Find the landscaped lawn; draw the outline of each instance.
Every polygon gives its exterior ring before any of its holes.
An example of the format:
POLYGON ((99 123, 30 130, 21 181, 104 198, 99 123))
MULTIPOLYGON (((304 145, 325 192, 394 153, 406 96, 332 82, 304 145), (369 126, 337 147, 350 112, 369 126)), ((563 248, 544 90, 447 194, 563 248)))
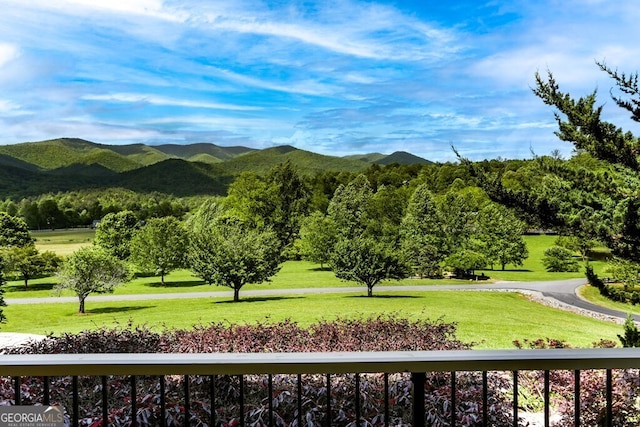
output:
POLYGON ((54 333, 73 332, 105 326, 132 324, 160 328, 164 325, 170 328, 188 328, 198 323, 223 322, 245 323, 265 320, 274 321, 290 319, 306 326, 320 319, 330 319, 340 316, 375 315, 381 313, 395 313, 408 318, 424 317, 435 319, 441 318, 447 322, 458 322, 458 337, 467 342, 478 342, 477 348, 513 348, 512 340, 547 338, 567 340, 571 345, 587 347, 600 339, 616 340, 616 334, 622 331, 621 325, 601 321, 548 307, 530 301, 522 295, 502 292, 443 291, 423 292, 380 292, 374 297, 366 297, 364 292, 339 294, 288 295, 255 298, 247 297, 235 304, 227 298, 209 298, 170 300, 150 300, 115 302, 97 302, 87 299, 87 315, 77 315, 77 303, 29 305, 11 305, 3 309, 9 321, 1 327, 4 332, 54 333))
MULTIPOLYGON (((104 326, 125 325, 131 321, 134 325, 144 324, 154 328, 189 328, 196 324, 223 321, 240 323, 266 320, 273 321, 290 319, 304 325, 323 319, 383 313, 396 313, 410 318, 425 317, 458 323, 459 339, 478 343, 477 348, 513 348, 513 340, 548 338, 565 340, 574 346, 589 347, 592 342, 602 339, 617 340, 616 335, 622 331, 621 326, 550 308, 530 301, 520 294, 499 292, 456 292, 450 291, 412 292, 402 290, 401 285, 470 284, 474 282, 445 279, 435 280, 412 279, 380 283, 385 286, 397 285, 398 289, 391 292, 374 291, 375 297, 367 299, 364 285, 361 292, 345 294, 284 295, 260 298, 243 296, 243 291, 258 289, 283 289, 349 287, 357 284, 336 279, 332 272, 307 261, 290 261, 283 264, 280 272, 268 283, 245 286, 240 293, 242 302, 233 304, 229 298, 210 298, 100 302, 87 298, 87 314, 77 315, 77 303, 64 303, 29 305, 10 305, 3 310, 9 321, 0 329, 5 332, 54 333, 72 332, 104 326)), ((556 236, 526 236, 530 256, 523 266, 516 269, 509 265, 506 271, 483 270, 493 280, 553 280, 584 277, 584 273, 547 273, 540 260, 545 249, 553 245, 556 236)), ((178 270, 166 276, 166 286, 161 286, 159 277, 138 277, 116 289, 116 295, 221 291, 229 291, 227 287, 208 286, 186 270, 178 270)), ((44 232, 34 233, 40 250, 52 250, 64 255, 83 245, 90 244, 93 232, 89 230, 64 232, 44 232)), ((24 290, 22 281, 12 281, 6 287, 6 298, 51 297, 56 278, 43 278, 29 281, 29 288, 24 290)), ((606 266, 603 261, 592 262, 598 273, 606 266)))
POLYGON ((592 286, 584 286, 579 289, 579 295, 585 299, 595 304, 623 312, 634 314, 640 314, 640 305, 635 305, 628 303, 615 302, 601 295, 598 289, 592 286))

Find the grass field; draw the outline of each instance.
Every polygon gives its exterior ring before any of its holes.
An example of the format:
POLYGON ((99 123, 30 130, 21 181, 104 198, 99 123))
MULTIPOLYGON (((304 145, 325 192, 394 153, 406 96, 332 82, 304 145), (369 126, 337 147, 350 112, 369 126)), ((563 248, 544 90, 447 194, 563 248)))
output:
POLYGON ((95 233, 92 229, 87 228, 85 229, 55 230, 31 231, 32 237, 36 239, 36 247, 43 252, 48 250, 56 253, 61 256, 66 256, 83 246, 89 245, 93 240, 95 233))
POLYGON ((620 325, 600 321, 540 305, 518 294, 498 292, 395 292, 380 292, 373 298, 366 297, 364 292, 353 294, 289 295, 258 298, 245 298, 237 304, 227 299, 207 298, 176 300, 153 300, 118 302, 93 302, 88 298, 86 315, 77 315, 77 303, 8 306, 4 309, 9 322, 1 328, 3 332, 55 333, 72 332, 104 326, 132 324, 144 324, 150 327, 188 328, 199 323, 226 321, 237 323, 253 322, 268 319, 273 321, 290 319, 304 325, 323 319, 394 312, 409 318, 423 317, 434 319, 442 317, 446 322, 458 322, 458 337, 467 342, 478 342, 477 348, 513 348, 512 340, 547 338, 563 339, 575 346, 588 347, 594 341, 604 338, 614 340, 621 331, 620 325))
POLYGON ((590 286, 585 286, 580 289, 580 296, 589 301, 595 304, 605 307, 624 312, 634 314, 640 314, 640 305, 635 305, 627 303, 616 302, 606 298, 600 294, 597 288, 590 286))
MULTIPOLYGON (((473 283, 468 281, 407 279, 383 285, 398 285, 398 291, 376 292, 373 298, 364 297, 366 291, 352 294, 286 295, 261 298, 242 296, 243 291, 254 289, 281 289, 343 287, 356 285, 336 279, 331 271, 320 269, 318 265, 303 261, 291 261, 283 264, 280 272, 269 283, 245 286, 240 293, 242 302, 232 304, 228 298, 210 298, 129 301, 117 302, 93 302, 91 295, 87 300, 87 314, 77 315, 77 303, 64 303, 29 305, 10 305, 3 310, 9 321, 1 327, 3 332, 55 333, 72 332, 104 326, 135 324, 144 324, 156 328, 189 328, 196 324, 215 321, 248 322, 290 319, 304 325, 323 319, 394 312, 410 318, 423 317, 442 319, 458 323, 458 337, 465 341, 478 343, 476 348, 513 348, 512 340, 550 338, 565 340, 574 346, 588 347, 593 342, 602 339, 616 340, 616 334, 621 332, 621 326, 580 316, 537 304, 518 294, 501 292, 453 292, 449 291, 415 292, 403 291, 401 285, 473 283)), ((483 270, 493 280, 553 280, 582 277, 585 273, 547 273, 540 260, 545 249, 553 245, 556 236, 526 236, 530 256, 523 266, 516 269, 508 265, 506 271, 483 270)), ((178 270, 166 276, 167 286, 161 286, 159 277, 139 277, 116 289, 115 295, 161 293, 175 293, 225 290, 229 288, 206 285, 187 270, 178 270)), ((80 246, 90 244, 94 232, 90 230, 34 232, 39 249, 54 251, 63 256, 71 253, 80 246)), ((6 287, 6 298, 51 296, 56 278, 43 278, 30 281, 29 289, 25 290, 21 281, 11 281, 6 287)), ((596 272, 604 269, 604 261, 595 261, 596 272)))

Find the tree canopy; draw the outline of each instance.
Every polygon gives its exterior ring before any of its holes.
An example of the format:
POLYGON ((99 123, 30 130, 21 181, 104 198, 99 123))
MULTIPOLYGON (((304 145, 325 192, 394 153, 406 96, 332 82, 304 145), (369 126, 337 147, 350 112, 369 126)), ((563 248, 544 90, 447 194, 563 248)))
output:
POLYGON ((66 259, 58 274, 60 280, 57 286, 57 290, 70 289, 79 297, 78 313, 85 313, 85 300, 92 293, 108 293, 113 292, 114 288, 128 279, 129 273, 124 263, 101 248, 93 246, 88 246, 79 249, 66 259))

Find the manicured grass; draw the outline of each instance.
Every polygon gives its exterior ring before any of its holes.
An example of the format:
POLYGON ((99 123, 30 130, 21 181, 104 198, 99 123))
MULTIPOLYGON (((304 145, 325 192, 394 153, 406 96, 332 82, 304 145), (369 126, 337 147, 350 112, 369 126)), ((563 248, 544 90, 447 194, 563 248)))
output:
MULTIPOLYGON (((557 238, 555 235, 526 235, 524 238, 528 248, 529 256, 524 262, 522 266, 507 265, 505 271, 501 271, 498 265, 495 266, 496 270, 479 270, 478 274, 482 272, 493 280, 500 281, 537 281, 558 280, 584 277, 584 269, 585 265, 580 259, 580 270, 577 272, 547 272, 542 262, 545 250, 553 246, 557 238)), ((596 274, 600 274, 606 267, 606 263, 604 253, 601 247, 597 253, 599 259, 590 261, 590 265, 593 267, 596 274)))
POLYGON ((61 256, 66 256, 72 253, 81 247, 91 244, 95 235, 95 231, 86 227, 81 229, 31 231, 31 235, 36 241, 36 247, 42 251, 51 251, 61 256))
POLYGON ((425 317, 433 319, 441 318, 447 322, 458 322, 458 337, 467 342, 478 342, 477 348, 513 348, 512 340, 552 338, 565 340, 575 346, 589 347, 591 343, 602 338, 616 340, 616 333, 620 333, 622 326, 585 317, 540 305, 519 294, 499 292, 455 292, 445 291, 423 292, 380 292, 374 298, 365 297, 364 288, 362 293, 310 295, 288 295, 269 297, 247 297, 238 303, 233 303, 227 298, 210 298, 175 300, 153 300, 114 302, 93 302, 90 296, 87 301, 87 315, 77 315, 77 303, 7 306, 4 311, 9 321, 1 328, 3 332, 53 333, 72 332, 104 326, 125 325, 130 321, 135 325, 141 324, 160 329, 164 325, 171 328, 189 328, 195 324, 225 321, 238 323, 290 319, 304 326, 320 320, 382 313, 396 313, 409 318, 425 317))
POLYGON ((579 295, 586 300, 598 305, 623 312, 634 314, 640 314, 640 305, 635 305, 628 303, 615 302, 603 296, 599 293, 598 289, 592 286, 584 286, 579 289, 579 295))
MULTIPOLYGON (((266 289, 328 288, 335 287, 349 287, 358 286, 358 284, 337 279, 331 270, 321 269, 319 265, 304 261, 288 261, 283 264, 279 273, 269 282, 244 286, 241 291, 247 290, 266 289)), ((188 270, 175 270, 165 277, 165 286, 161 285, 160 276, 138 277, 116 288, 114 294, 118 295, 197 292, 226 291, 230 288, 207 285, 188 270)), ((58 280, 54 277, 29 280, 29 288, 25 289, 22 280, 9 281, 5 287, 5 298, 24 298, 49 297, 53 295, 53 289, 58 280)), ((439 280, 413 279, 409 279, 401 281, 385 281, 380 285, 424 285, 447 284, 470 284, 469 281, 443 279, 439 280)), ((74 295, 69 292, 65 292, 61 295, 74 295)))

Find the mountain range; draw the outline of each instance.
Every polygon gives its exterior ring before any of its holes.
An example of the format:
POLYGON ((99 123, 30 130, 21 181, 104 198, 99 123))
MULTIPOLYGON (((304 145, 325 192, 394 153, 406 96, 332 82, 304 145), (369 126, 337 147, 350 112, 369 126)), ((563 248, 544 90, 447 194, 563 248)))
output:
POLYGON ((107 145, 75 138, 61 138, 47 141, 31 142, 0 146, 0 198, 33 196, 44 193, 92 188, 122 187, 141 192, 157 191, 182 196, 198 194, 225 194, 227 186, 240 174, 247 171, 262 174, 278 164, 289 161, 297 167, 300 173, 310 175, 324 171, 359 172, 374 164, 423 164, 429 161, 406 152, 396 152, 390 155, 375 153, 339 157, 322 155, 288 146, 278 146, 260 150, 241 146, 223 147, 210 143, 149 145, 141 144, 119 145, 107 145))

